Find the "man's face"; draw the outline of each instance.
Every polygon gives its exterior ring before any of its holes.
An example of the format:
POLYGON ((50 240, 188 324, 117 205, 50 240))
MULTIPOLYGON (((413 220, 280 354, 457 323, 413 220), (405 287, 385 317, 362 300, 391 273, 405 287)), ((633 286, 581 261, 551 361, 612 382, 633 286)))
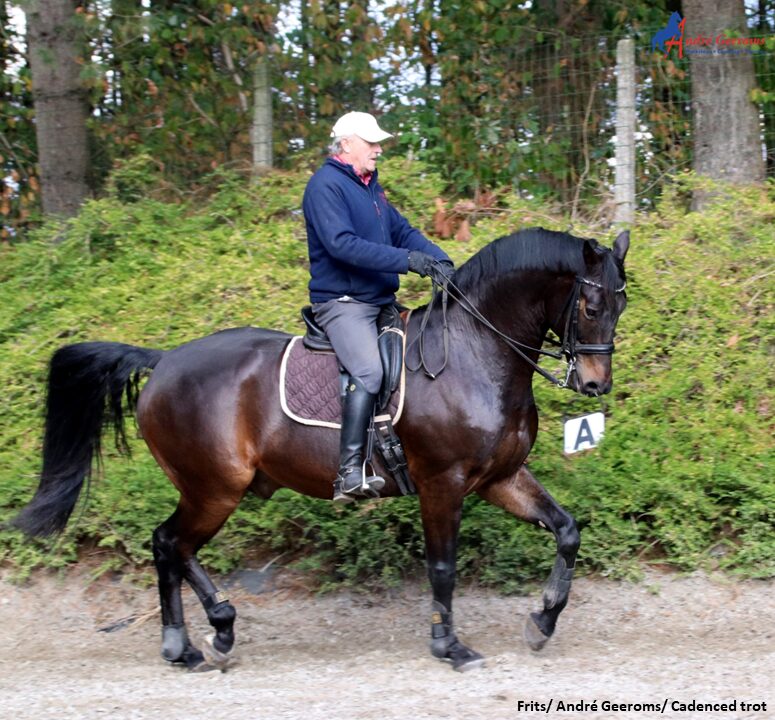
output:
POLYGON ((372 172, 375 170, 378 159, 382 152, 381 144, 377 143, 369 143, 356 135, 342 139, 342 147, 344 151, 344 156, 353 167, 357 173, 361 175, 372 172))

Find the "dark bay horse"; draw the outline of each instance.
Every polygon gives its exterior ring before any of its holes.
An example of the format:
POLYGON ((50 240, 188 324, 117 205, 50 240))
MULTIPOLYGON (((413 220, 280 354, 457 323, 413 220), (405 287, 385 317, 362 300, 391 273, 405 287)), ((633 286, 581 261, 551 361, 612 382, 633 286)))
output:
MULTIPOLYGON (((532 649, 540 649, 553 633, 559 615, 566 604, 580 538, 573 516, 560 507, 529 471, 524 463, 536 437, 538 418, 530 383, 545 335, 551 329, 562 339, 569 364, 567 387, 592 397, 610 391, 614 328, 626 304, 624 266, 630 236, 622 232, 611 249, 566 234, 531 228, 496 240, 475 255, 454 274, 448 307, 433 302, 426 318, 413 312, 407 329, 410 343, 423 325, 423 356, 430 367, 446 358, 446 369, 434 379, 421 372, 408 373, 404 410, 397 427, 418 493, 426 544, 427 566, 433 594, 430 652, 461 670, 481 665, 482 657, 456 639, 452 618, 457 542, 463 499, 472 492, 519 518, 551 531, 556 539, 557 557, 543 595, 543 609, 528 617, 525 636, 532 649)), ((41 478, 35 496, 13 522, 29 534, 42 535, 63 531, 90 472, 104 426, 115 426, 120 447, 125 413, 136 411, 139 428, 151 452, 180 493, 177 509, 153 533, 152 544, 160 593, 163 658, 192 667, 226 662, 234 644, 235 609, 198 563, 196 554, 217 532, 249 491, 267 499, 282 486, 321 499, 331 499, 338 454, 337 431, 297 424, 283 414, 277 392, 281 357, 291 335, 249 327, 222 331, 168 351, 151 350, 118 343, 92 342, 65 346, 54 354, 50 368, 41 478), (215 633, 200 652, 187 637, 180 589, 184 578, 198 595, 215 633), (153 373, 140 393, 139 382, 150 369, 153 373)), ((399 495, 396 483, 389 478, 383 496, 399 495)))

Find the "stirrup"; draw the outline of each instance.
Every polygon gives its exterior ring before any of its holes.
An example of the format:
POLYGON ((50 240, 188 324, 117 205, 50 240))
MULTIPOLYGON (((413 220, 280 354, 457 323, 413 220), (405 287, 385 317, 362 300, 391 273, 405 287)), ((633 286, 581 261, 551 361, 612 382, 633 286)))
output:
POLYGON ((377 498, 381 489, 385 486, 385 481, 380 475, 366 475, 366 461, 361 466, 359 473, 357 466, 341 469, 334 482, 333 491, 333 501, 338 503, 345 504, 363 497, 377 498))

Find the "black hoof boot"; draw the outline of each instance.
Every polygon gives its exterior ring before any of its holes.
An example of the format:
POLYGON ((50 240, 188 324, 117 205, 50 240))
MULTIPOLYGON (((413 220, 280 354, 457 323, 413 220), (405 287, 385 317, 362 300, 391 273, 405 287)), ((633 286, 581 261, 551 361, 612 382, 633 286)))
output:
POLYGON ((164 660, 174 665, 183 665, 190 671, 198 672, 210 668, 206 665, 203 653, 191 644, 184 624, 163 626, 162 643, 162 650, 161 654, 164 660))
POLYGON ((462 672, 482 667, 485 663, 483 656, 462 644, 458 639, 453 630, 452 615, 441 603, 434 601, 433 604, 431 652, 434 656, 442 661, 451 663, 454 670, 462 672))

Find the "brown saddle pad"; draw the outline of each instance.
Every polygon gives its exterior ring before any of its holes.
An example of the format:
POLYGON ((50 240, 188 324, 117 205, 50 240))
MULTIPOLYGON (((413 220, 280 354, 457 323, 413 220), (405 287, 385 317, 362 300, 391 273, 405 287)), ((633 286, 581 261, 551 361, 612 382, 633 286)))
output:
MULTIPOLYGON (((301 336, 294 336, 286 348, 282 359, 279 382, 281 406, 286 415, 297 422, 308 425, 341 429, 341 420, 340 376, 338 363, 334 353, 309 351, 303 344, 301 336)), ((405 368, 402 372, 398 389, 392 395, 387 409, 393 424, 397 423, 402 412, 405 386, 405 368)))

